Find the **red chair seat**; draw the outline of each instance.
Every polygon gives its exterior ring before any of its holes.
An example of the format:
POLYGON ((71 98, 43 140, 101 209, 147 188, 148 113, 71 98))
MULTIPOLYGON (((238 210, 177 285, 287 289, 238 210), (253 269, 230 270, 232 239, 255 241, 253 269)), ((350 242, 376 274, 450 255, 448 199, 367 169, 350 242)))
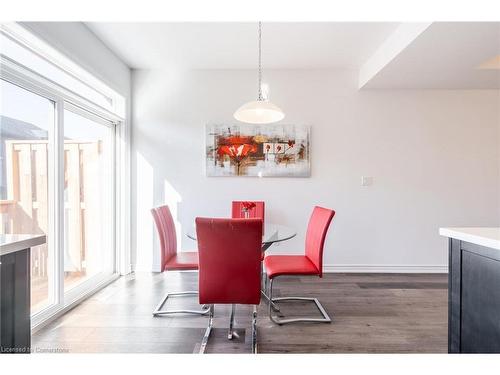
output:
POLYGON ((198 270, 198 252, 194 251, 195 252, 179 252, 172 256, 166 263, 165 270, 198 270))
POLYGON ((319 275, 319 272, 315 265, 311 262, 307 256, 299 255, 270 255, 265 257, 264 264, 268 277, 272 279, 272 278, 283 275, 319 275))

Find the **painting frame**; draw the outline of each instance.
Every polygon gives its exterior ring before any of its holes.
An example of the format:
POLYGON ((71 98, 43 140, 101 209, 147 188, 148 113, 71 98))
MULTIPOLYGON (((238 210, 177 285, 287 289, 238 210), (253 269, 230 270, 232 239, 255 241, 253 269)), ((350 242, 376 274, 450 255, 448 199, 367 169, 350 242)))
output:
POLYGON ((210 177, 278 177, 307 178, 311 176, 311 126, 307 125, 283 124, 260 124, 206 123, 205 128, 205 176, 210 177))

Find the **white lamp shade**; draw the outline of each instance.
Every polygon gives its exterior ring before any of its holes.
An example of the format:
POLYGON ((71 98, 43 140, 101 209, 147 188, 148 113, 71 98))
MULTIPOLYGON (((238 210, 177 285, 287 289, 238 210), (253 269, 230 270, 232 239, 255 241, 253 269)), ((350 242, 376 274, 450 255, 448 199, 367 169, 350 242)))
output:
POLYGON ((260 100, 256 101, 249 102, 240 107, 234 114, 234 117, 239 121, 247 123, 258 124, 262 124, 273 123, 282 120, 285 116, 282 110, 278 107, 272 103, 266 100, 260 100))

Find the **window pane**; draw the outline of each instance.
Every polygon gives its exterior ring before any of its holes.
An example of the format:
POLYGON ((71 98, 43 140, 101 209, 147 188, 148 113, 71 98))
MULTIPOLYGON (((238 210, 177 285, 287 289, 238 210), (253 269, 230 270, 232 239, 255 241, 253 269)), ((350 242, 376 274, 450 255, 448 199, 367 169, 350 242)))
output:
POLYGON ((113 178, 114 132, 113 128, 96 121, 86 116, 65 110, 64 115, 64 162, 65 166, 64 197, 65 204, 64 217, 64 267, 65 277, 64 284, 66 290, 99 273, 112 271, 114 221, 112 212, 113 206, 113 178))
POLYGON ((47 234, 47 244, 33 248, 31 254, 31 298, 32 312, 37 312, 54 302, 54 253, 48 230, 49 207, 48 202, 49 193, 48 168, 49 133, 53 130, 55 108, 53 102, 0 79, 0 130, 1 134, 0 151, 0 208, 1 222, 0 233, 9 234, 47 234))

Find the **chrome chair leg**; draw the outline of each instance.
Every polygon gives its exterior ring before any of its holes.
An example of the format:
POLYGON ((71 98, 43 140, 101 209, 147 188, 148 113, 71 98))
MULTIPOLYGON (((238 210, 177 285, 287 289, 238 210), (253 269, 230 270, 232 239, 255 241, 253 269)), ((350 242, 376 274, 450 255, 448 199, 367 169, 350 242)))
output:
POLYGON ((271 304, 269 304, 269 316, 270 320, 276 324, 281 325, 290 323, 301 322, 331 323, 331 319, 326 311, 317 298, 297 297, 285 297, 273 298, 272 296, 273 290, 272 292, 274 278, 270 279, 269 296, 270 301, 276 302, 287 301, 309 301, 314 302, 323 317, 324 318, 307 318, 285 319, 280 319, 272 315, 272 311, 271 304))
POLYGON ((230 321, 229 325, 228 336, 228 340, 232 340, 233 336, 234 317, 235 311, 235 304, 232 304, 231 307, 230 321))
POLYGON ((268 295, 269 291, 268 280, 267 274, 265 273, 265 269, 263 265, 263 263, 261 263, 261 269, 262 267, 261 273, 263 278, 262 282, 261 295, 265 298, 266 302, 271 304, 274 311, 279 312, 280 310, 278 306, 270 300, 268 295))
POLYGON ((198 295, 198 291, 187 291, 185 292, 181 292, 167 293, 157 306, 153 312, 153 316, 173 314, 181 313, 188 314, 206 315, 210 310, 204 306, 202 310, 191 310, 187 309, 171 310, 160 310, 167 301, 169 297, 179 296, 183 296, 198 295))
MULTIPOLYGON (((203 354, 205 353, 209 338, 213 327, 214 309, 214 305, 210 305, 208 310, 209 312, 209 316, 208 325, 204 334, 199 350, 199 354, 203 354)), ((252 336, 251 340, 252 350, 252 354, 257 354, 257 305, 253 305, 252 324, 252 336)), ((234 312, 234 303, 232 306, 232 316, 234 312)), ((232 323, 231 326, 232 329, 232 323)))
POLYGON ((264 290, 261 290, 261 294, 269 305, 271 305, 272 309, 276 312, 279 312, 280 310, 279 306, 275 304, 275 303, 271 301, 269 297, 264 290))
POLYGON ((201 343, 200 347, 199 354, 204 354, 208 343, 209 336, 210 336, 213 325, 214 309, 214 305, 210 305, 209 310, 208 308, 209 314, 209 318, 208 325, 201 343))
POLYGON ((257 354, 257 305, 254 305, 253 309, 252 324, 252 354, 257 354))

